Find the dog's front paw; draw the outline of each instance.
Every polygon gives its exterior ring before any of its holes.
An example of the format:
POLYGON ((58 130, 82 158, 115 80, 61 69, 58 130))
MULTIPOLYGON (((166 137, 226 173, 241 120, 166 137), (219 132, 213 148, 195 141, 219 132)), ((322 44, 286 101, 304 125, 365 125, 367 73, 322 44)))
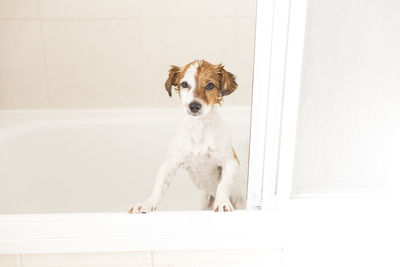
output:
POLYGON ((230 201, 229 200, 223 201, 217 201, 217 199, 214 203, 214 207, 213 208, 215 212, 230 212, 234 210, 234 209, 230 201))
POLYGON ((147 199, 147 200, 140 202, 130 207, 128 212, 131 213, 147 213, 153 211, 157 209, 158 204, 157 202, 152 200, 153 199, 147 199))

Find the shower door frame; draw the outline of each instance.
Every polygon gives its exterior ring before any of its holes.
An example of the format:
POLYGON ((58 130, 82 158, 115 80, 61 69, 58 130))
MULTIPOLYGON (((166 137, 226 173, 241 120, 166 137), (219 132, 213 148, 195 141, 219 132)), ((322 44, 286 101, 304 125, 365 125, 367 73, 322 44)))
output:
POLYGON ((284 248, 287 244, 287 216, 284 208, 290 200, 290 190, 291 186, 298 103, 300 84, 307 0, 257 0, 257 13, 251 125, 249 167, 248 200, 247 210, 228 213, 217 213, 209 211, 157 212, 146 214, 102 213, 74 214, 38 214, 0 215, 0 254, 94 252, 203 249, 268 248, 284 248))

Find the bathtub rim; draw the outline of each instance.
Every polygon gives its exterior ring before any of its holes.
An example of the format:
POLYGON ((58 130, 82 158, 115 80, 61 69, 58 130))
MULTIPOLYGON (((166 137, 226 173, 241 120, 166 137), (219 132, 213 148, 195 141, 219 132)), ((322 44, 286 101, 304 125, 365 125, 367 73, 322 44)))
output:
POLYGON ((167 250, 231 249, 250 248, 275 248, 283 246, 282 239, 282 233, 276 230, 282 223, 276 213, 272 211, 237 211, 230 213, 217 213, 210 211, 183 211, 179 212, 155 212, 148 214, 103 213, 83 214, 47 214, 25 215, 0 215, 0 254, 53 253, 100 252, 134 251, 167 250), (167 227, 156 227, 161 220, 167 227), (270 227, 266 228, 262 224, 267 220, 270 227))
POLYGON ((245 249, 285 249, 289 247, 325 246, 340 245, 351 249, 358 245, 365 245, 365 238, 370 238, 380 244, 383 237, 391 237, 397 226, 396 214, 397 202, 375 195, 353 195, 349 197, 337 196, 308 199, 292 199, 277 209, 261 210, 248 210, 220 213, 209 211, 193 211, 155 212, 147 214, 109 213, 73 214, 0 215, 0 254, 43 254, 148 251, 171 251, 245 249), (371 234, 372 229, 378 230, 376 235, 371 234), (383 228, 382 221, 389 222, 383 228), (364 230, 368 230, 369 234, 365 235, 364 230), (164 225, 169 227, 158 227, 164 225))

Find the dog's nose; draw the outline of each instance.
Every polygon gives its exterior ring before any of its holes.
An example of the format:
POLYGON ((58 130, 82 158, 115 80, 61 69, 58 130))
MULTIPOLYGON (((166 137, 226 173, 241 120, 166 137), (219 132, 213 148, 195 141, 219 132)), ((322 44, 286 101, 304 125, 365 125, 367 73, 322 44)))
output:
POLYGON ((201 108, 201 104, 199 102, 195 101, 194 101, 189 104, 189 108, 192 113, 197 113, 201 108))

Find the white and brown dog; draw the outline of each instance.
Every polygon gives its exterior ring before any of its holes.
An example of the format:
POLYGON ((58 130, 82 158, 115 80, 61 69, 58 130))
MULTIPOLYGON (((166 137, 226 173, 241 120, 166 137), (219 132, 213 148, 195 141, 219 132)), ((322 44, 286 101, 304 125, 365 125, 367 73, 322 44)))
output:
POLYGON ((171 97, 173 86, 178 92, 186 114, 169 147, 167 157, 159 169, 154 187, 151 196, 144 201, 132 206, 128 212, 133 213, 146 213, 156 209, 170 184, 178 168, 184 167, 197 187, 203 192, 202 203, 202 209, 212 209, 216 211, 230 211, 244 208, 246 182, 243 177, 238 177, 239 161, 232 146, 230 133, 218 114, 216 105, 221 103, 222 97, 232 93, 237 87, 234 75, 224 69, 223 65, 214 65, 202 60, 196 60, 183 67, 172 66, 169 72, 169 77, 164 86, 171 97))

